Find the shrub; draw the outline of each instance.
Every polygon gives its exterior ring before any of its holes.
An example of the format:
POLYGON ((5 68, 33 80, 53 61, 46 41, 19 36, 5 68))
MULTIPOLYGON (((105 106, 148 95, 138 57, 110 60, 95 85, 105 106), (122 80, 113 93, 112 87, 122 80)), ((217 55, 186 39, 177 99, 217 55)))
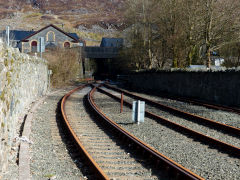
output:
POLYGON ((78 75, 80 74, 81 70, 80 71, 79 56, 78 49, 73 49, 55 48, 57 49, 50 50, 44 54, 44 58, 48 59, 49 69, 51 69, 53 73, 51 77, 51 83, 53 87, 59 87, 67 85, 76 80, 78 75))

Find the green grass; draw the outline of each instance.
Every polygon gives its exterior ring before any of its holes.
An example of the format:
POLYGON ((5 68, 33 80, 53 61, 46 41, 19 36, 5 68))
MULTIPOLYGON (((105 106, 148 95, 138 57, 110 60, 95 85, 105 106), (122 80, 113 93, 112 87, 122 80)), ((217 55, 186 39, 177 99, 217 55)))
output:
POLYGON ((32 13, 28 15, 25 16, 25 18, 32 18, 42 16, 42 13, 38 12, 34 13, 32 13))
POLYGON ((54 176, 56 175, 52 174, 47 174, 45 175, 44 176, 44 177, 49 178, 49 179, 53 177, 54 176))

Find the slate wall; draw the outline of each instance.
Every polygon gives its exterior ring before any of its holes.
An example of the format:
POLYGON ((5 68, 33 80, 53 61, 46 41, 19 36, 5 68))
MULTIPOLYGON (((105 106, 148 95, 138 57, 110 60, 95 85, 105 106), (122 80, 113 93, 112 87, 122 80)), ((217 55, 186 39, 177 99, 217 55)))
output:
POLYGON ((28 37, 29 42, 22 42, 22 46, 21 51, 25 53, 31 52, 31 45, 32 41, 38 41, 39 36, 40 37, 44 37, 46 48, 50 43, 54 46, 63 48, 65 42, 69 42, 70 43, 70 47, 74 47, 79 46, 79 43, 72 43, 73 39, 61 32, 54 28, 50 26, 51 27, 49 27, 34 35, 29 38, 28 37), (48 34, 49 32, 53 32, 54 34, 54 41, 51 40, 50 42, 48 39, 48 34))
POLYGON ((7 48, 0 38, 0 106, 0 174, 6 171, 8 166, 8 162, 12 160, 12 155, 13 147, 16 147, 16 138, 18 134, 19 129, 18 125, 22 123, 23 118, 19 118, 25 114, 22 114, 29 105, 39 97, 46 94, 48 86, 47 63, 45 60, 36 57, 32 57, 25 54, 20 53, 18 49, 11 48, 7 48))
POLYGON ((240 106, 240 72, 239 68, 234 70, 229 70, 212 72, 206 71, 191 72, 183 71, 164 72, 150 73, 140 73, 132 74, 128 76, 128 85, 135 88, 148 90, 161 91, 175 95, 177 95, 196 98, 216 103, 234 106, 240 106))

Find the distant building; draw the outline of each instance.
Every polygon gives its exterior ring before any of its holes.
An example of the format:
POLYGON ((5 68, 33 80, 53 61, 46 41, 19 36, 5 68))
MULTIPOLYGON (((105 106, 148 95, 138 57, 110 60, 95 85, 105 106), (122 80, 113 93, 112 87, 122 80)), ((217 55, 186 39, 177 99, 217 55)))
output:
POLYGON ((219 66, 223 65, 224 61, 224 59, 222 58, 215 58, 212 60, 213 64, 213 65, 218 66, 219 66))
POLYGON ((205 65, 191 65, 187 68, 194 69, 206 69, 208 67, 205 65))
MULTIPOLYGON (((59 28, 51 24, 43 28, 38 31, 25 31, 11 30, 10 33, 10 42, 13 47, 18 48, 19 48, 21 52, 27 53, 31 52, 35 52, 37 51, 38 39, 40 37, 44 37, 45 44, 45 48, 48 49, 52 48, 59 47, 69 48, 79 46, 84 46, 84 41, 79 39, 79 38, 76 33, 67 33, 62 30, 59 28)), ((2 37, 6 35, 4 30, 1 34, 2 37)))
POLYGON ((102 38, 102 40, 100 46, 101 47, 114 47, 118 48, 123 46, 123 39, 121 38, 102 38))

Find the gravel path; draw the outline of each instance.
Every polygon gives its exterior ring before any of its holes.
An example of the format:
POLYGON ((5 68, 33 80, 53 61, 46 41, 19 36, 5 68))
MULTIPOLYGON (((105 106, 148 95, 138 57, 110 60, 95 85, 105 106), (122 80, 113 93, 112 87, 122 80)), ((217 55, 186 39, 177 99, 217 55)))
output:
POLYGON ((171 158, 175 161, 199 175, 207 179, 239 179, 240 175, 240 160, 236 158, 230 157, 226 154, 218 152, 216 149, 212 149, 207 146, 196 141, 170 129, 157 123, 149 118, 145 118, 145 123, 138 125, 131 122, 132 115, 131 109, 125 107, 123 113, 119 113, 120 109, 120 103, 105 95, 96 92, 95 101, 97 104, 105 114, 119 124, 124 128, 136 136, 155 148, 161 153, 171 158))
POLYGON ((195 105, 190 103, 184 102, 179 101, 166 98, 162 98, 158 96, 153 96, 142 93, 138 93, 130 91, 128 91, 137 95, 153 100, 165 105, 169 106, 174 107, 183 111, 184 111, 197 115, 214 120, 232 126, 239 128, 240 128, 240 115, 239 115, 235 113, 219 110, 210 109, 203 106, 195 105))
POLYGON ((7 171, 4 174, 0 175, 0 179, 3 180, 17 180, 19 175, 18 157, 18 155, 20 142, 21 141, 17 138, 21 136, 21 126, 23 125, 24 117, 25 119, 25 114, 27 114, 29 110, 29 108, 25 108, 23 112, 19 115, 18 121, 16 126, 17 128, 17 135, 13 143, 13 146, 9 155, 9 162, 7 171))
POLYGON ((36 180, 53 179, 57 179, 62 180, 68 179, 75 180, 84 179, 83 173, 80 171, 83 169, 79 169, 78 166, 80 162, 76 162, 76 160, 72 159, 67 149, 66 145, 63 141, 64 136, 59 129, 57 123, 59 120, 56 115, 57 105, 61 98, 67 91, 63 90, 60 90, 56 93, 48 96, 44 103, 39 107, 34 117, 32 124, 32 131, 30 139, 33 143, 30 147, 30 152, 31 162, 30 166, 32 179, 36 180))
MULTIPOLYGON (((226 133, 219 131, 215 129, 210 128, 206 126, 202 125, 196 123, 173 114, 166 111, 161 110, 160 108, 154 107, 150 105, 146 104, 145 108, 146 108, 147 111, 151 112, 160 116, 171 121, 184 126, 191 129, 204 134, 229 144, 233 145, 237 147, 240 147, 240 139, 231 135, 229 135, 226 133)), ((127 102, 132 103, 132 102, 137 99, 134 99, 125 95, 124 98, 127 102)), ((105 90, 111 93, 114 92, 114 94, 120 97, 120 93, 113 91, 109 89, 103 88, 105 90)))

